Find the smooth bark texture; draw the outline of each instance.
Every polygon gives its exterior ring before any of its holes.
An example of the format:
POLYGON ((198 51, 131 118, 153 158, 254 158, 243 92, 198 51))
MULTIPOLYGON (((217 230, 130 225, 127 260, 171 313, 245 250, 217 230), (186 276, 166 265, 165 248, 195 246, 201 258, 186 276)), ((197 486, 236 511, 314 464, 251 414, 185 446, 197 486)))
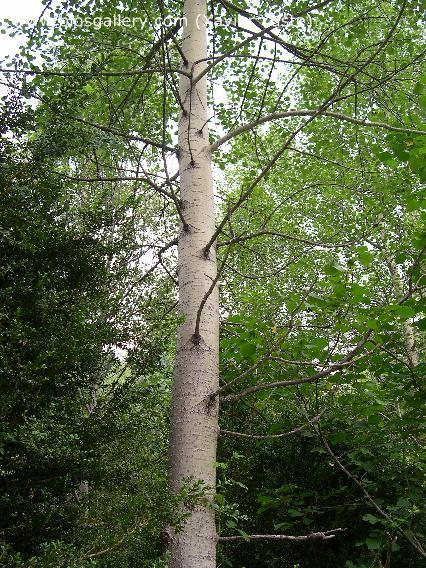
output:
MULTIPOLYGON (((202 481, 209 489, 209 494, 213 495, 216 482, 215 464, 218 429, 218 401, 210 402, 209 395, 218 388, 219 319, 217 286, 213 289, 205 302, 200 319, 199 334, 195 334, 197 313, 217 275, 216 260, 213 247, 206 258, 204 249, 214 233, 214 206, 211 158, 208 149, 207 106, 207 85, 205 76, 193 87, 190 78, 182 74, 180 78, 180 96, 184 107, 179 122, 179 152, 182 212, 185 221, 178 239, 178 268, 180 313, 186 318, 178 330, 171 421, 171 434, 169 460, 171 488, 177 492, 185 480, 202 481)), ((181 533, 172 535, 170 568, 213 568, 216 564, 216 533, 214 511, 208 504, 192 511, 181 533)), ((184 5, 183 54, 187 61, 184 70, 197 74, 205 68, 205 61, 194 66, 194 62, 207 58, 207 36, 205 26, 206 2, 202 0, 187 0, 184 5)))
MULTIPOLYGON (((415 368, 419 362, 419 354, 416 346, 414 329, 409 320, 405 320, 403 324, 403 330, 404 342, 408 363, 411 368, 415 368)), ((389 258, 388 263, 393 285, 396 299, 400 300, 403 295, 403 288, 400 275, 399 275, 397 266, 393 258, 389 258)))

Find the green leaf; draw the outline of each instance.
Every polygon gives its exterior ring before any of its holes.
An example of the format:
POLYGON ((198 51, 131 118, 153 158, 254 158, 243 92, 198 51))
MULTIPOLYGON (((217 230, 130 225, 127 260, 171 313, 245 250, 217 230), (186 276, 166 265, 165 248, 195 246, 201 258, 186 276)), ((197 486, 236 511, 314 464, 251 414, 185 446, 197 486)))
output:
POLYGON ((378 157, 382 163, 387 164, 388 164, 392 163, 393 159, 393 157, 391 153, 387 151, 386 151, 378 154, 378 157))
POLYGON ((215 502, 222 506, 225 505, 225 497, 221 494, 217 493, 215 496, 215 502))
POLYGON ((424 234, 419 236, 413 240, 413 246, 418 250, 422 250, 426 245, 426 233, 424 234))
POLYGON ((424 89, 424 85, 420 82, 417 82, 415 86, 414 85, 413 93, 417 95, 421 95, 422 94, 424 89))
POLYGON ((287 511, 290 516, 295 518, 304 516, 302 515, 304 514, 295 509, 291 508, 290 507, 287 511))
POLYGON ((339 262, 335 261, 330 264, 326 265, 324 269, 324 273, 328 275, 335 276, 340 274, 346 270, 339 262))
POLYGON ((369 513, 363 516, 362 519, 367 522, 374 525, 381 521, 381 519, 369 513))
POLYGON ((240 351, 244 356, 245 358, 249 359, 253 357, 255 355, 256 351, 256 346, 248 342, 242 342, 237 344, 237 346, 240 351))
POLYGON ((407 259, 407 255, 403 253, 400 253, 396 255, 395 260, 396 264, 403 264, 407 259))
POLYGON ((426 317, 423 318, 413 323, 415 324, 412 324, 422 331, 426 331, 426 317))
POLYGON ((398 305, 395 310, 395 311, 400 318, 404 319, 408 319, 414 317, 416 314, 416 312, 412 307, 404 305, 398 305))
POLYGON ((82 90, 88 94, 92 94, 96 90, 92 85, 88 84, 84 86, 83 85, 82 90))
POLYGON ((243 537, 246 542, 250 541, 250 536, 244 531, 240 529, 237 529, 237 532, 243 537))
POLYGON ((370 252, 366 251, 364 251, 359 253, 358 257, 361 264, 366 267, 370 266, 372 262, 374 257, 373 256, 370 252))
POLYGON ((381 328, 380 324, 379 323, 376 319, 367 319, 366 323, 368 327, 375 331, 379 331, 381 328))
POLYGON ((412 172, 417 174, 421 172, 421 171, 424 167, 424 158, 415 156, 413 156, 409 158, 408 162, 409 166, 412 171, 412 172))
POLYGON ((379 550, 380 548, 380 543, 378 540, 371 538, 367 538, 365 541, 366 544, 369 550, 379 550))
POLYGON ((380 416, 373 414, 368 417, 368 424, 371 425, 378 425, 381 421, 381 420, 380 416))
POLYGON ((410 212, 425 208, 426 204, 426 200, 415 199, 411 199, 407 200, 407 211, 411 211, 410 212))

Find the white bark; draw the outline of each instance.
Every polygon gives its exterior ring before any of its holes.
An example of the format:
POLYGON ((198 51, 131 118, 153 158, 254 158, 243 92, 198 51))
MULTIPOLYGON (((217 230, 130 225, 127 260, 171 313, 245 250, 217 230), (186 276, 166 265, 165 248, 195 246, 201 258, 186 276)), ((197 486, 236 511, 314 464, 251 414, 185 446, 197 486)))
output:
MULTIPOLYGON (((414 329, 409 320, 405 320, 403 324, 404 343, 408 362, 411 368, 413 368, 417 366, 419 362, 419 354, 416 346, 414 329)), ((403 297, 403 292, 401 279, 394 259, 390 256, 388 263, 395 295, 396 299, 399 300, 403 297)))
MULTIPOLYGON (((178 330, 171 421, 171 435, 169 455, 170 482, 173 490, 178 491, 185 479, 200 480, 208 486, 212 496, 216 483, 215 465, 218 428, 218 410, 217 401, 208 406, 209 395, 218 389, 218 360, 219 326, 218 293, 216 286, 203 308, 199 329, 199 336, 194 336, 197 312, 216 275, 216 261, 214 247, 205 258, 204 249, 215 231, 213 187, 211 156, 208 148, 207 109, 207 84, 205 76, 191 89, 191 79, 181 74, 180 83, 180 96, 185 109, 181 114, 179 122, 179 153, 182 211, 188 228, 182 227, 178 241, 179 307, 185 320, 178 330)), ((198 506, 190 515, 182 533, 172 535, 170 568, 213 568, 216 564, 216 533, 214 511, 211 507, 198 506)), ((203 17, 206 13, 206 0, 186 0, 184 4, 183 53, 187 60, 185 71, 191 71, 194 62, 207 56, 207 36, 203 17)), ((205 62, 195 65, 194 74, 202 71, 205 67, 205 62)))

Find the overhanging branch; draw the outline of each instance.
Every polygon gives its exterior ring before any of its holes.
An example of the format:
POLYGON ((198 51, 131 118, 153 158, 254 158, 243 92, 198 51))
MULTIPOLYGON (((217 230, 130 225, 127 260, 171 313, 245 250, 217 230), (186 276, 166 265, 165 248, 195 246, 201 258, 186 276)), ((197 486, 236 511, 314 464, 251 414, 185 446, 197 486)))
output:
POLYGON ((297 110, 292 110, 284 112, 277 112, 266 115, 259 119, 242 125, 226 134, 208 147, 211 152, 215 152, 219 147, 233 138, 258 126, 275 120, 294 117, 313 116, 315 115, 329 117, 354 124, 367 127, 380 128, 390 131, 418 135, 426 135, 426 131, 394 126, 381 122, 370 121, 363 119, 358 119, 354 117, 337 112, 324 110, 318 113, 318 110, 302 109, 297 110))
POLYGON ((322 412, 313 418, 307 423, 290 431, 289 431, 283 433, 266 435, 258 435, 226 430, 221 428, 219 431, 219 434, 227 436, 231 436, 257 440, 264 440, 277 439, 289 436, 298 433, 302 431, 313 423, 319 421, 321 417, 325 410, 322 411, 322 412))
POLYGON ((265 534, 245 535, 223 536, 218 537, 219 542, 227 542, 243 540, 249 541, 252 540, 279 540, 296 541, 319 540, 326 540, 334 538, 337 534, 346 530, 345 528, 337 528, 328 531, 311 533, 307 535, 295 535, 265 534))
MULTIPOLYGON (((348 366, 349 366, 356 362, 355 357, 362 349, 367 342, 372 332, 370 328, 363 337, 351 351, 340 361, 317 373, 311 376, 285 381, 277 381, 269 383, 258 384, 243 390, 238 393, 226 396, 221 398, 221 402, 238 400, 243 397, 266 389, 293 386, 314 382, 348 366)), ((375 347, 371 352, 377 348, 375 347)))
POLYGON ((76 121, 86 125, 117 136, 130 140, 139 141, 143 143, 157 148, 166 150, 173 153, 177 153, 178 149, 174 147, 170 146, 164 146, 162 142, 154 141, 150 139, 134 135, 129 134, 120 130, 116 128, 92 122, 80 117, 75 116, 71 118, 76 121))

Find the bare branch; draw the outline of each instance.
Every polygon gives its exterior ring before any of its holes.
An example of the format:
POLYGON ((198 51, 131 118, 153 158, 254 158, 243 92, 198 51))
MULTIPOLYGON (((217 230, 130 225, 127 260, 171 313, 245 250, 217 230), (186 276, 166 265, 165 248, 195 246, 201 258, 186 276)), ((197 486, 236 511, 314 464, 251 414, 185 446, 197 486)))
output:
POLYGON ((81 117, 74 116, 73 119, 79 122, 84 124, 98 129, 105 132, 130 140, 139 141, 143 143, 160 149, 164 149, 168 151, 173 153, 177 153, 178 149, 174 147, 168 146, 164 146, 162 142, 158 142, 142 137, 129 134, 118 129, 113 127, 98 124, 87 120, 81 117))
POLYGON ((178 73, 190 77, 190 73, 180 68, 167 67, 165 68, 144 68, 135 70, 123 71, 74 71, 47 70, 41 69, 20 69, 0 68, 0 73, 26 76, 31 75, 36 75, 48 77, 52 76, 67 77, 86 77, 89 79, 92 77, 112 77, 139 76, 145 74, 162 73, 178 73))
MULTIPOLYGON (((229 56, 231 56, 234 52, 239 50, 252 41, 261 37, 272 30, 276 25, 272 25, 267 28, 265 28, 258 32, 252 34, 251 36, 236 44, 226 52, 218 56, 197 75, 192 79, 191 87, 193 87, 218 64, 229 56)), ((201 63, 201 60, 194 63, 194 68, 197 63, 201 63)))
POLYGON ((408 531, 401 528, 395 523, 390 515, 379 505, 377 503, 366 489, 361 481, 347 469, 331 449, 323 434, 320 426, 314 427, 325 449, 333 461, 345 474, 349 478, 358 486, 368 501, 373 507, 375 511, 392 524, 395 528, 411 545, 420 555, 426 558, 426 552, 418 541, 415 536, 409 533, 408 531))
POLYGON ((318 10, 326 6, 336 0, 323 0, 323 1, 316 4, 305 9, 295 13, 291 13, 291 17, 296 18, 304 16, 313 11, 318 10))
POLYGON ((169 192, 158 185, 148 178, 139 176, 136 177, 132 176, 122 176, 100 177, 79 177, 67 176, 67 179, 74 182, 94 183, 97 182, 116 182, 129 181, 142 182, 147 184, 153 189, 159 193, 167 197, 172 199, 175 197, 169 192))
POLYGON ((244 235, 232 238, 230 240, 218 243, 218 247, 225 246, 232 244, 239 243, 262 236, 270 236, 283 238, 301 243, 307 245, 314 247, 329 248, 340 248, 348 246, 355 244, 355 241, 350 241, 343 243, 338 243, 334 244, 330 243, 317 242, 297 237, 293 235, 288 234, 277 231, 267 230, 263 230, 252 234, 244 235))
POLYGON ((270 359, 272 352, 279 347, 279 346, 289 335, 293 328, 295 316, 314 287, 316 282, 314 281, 305 292, 302 298, 298 304, 293 310, 290 315, 290 319, 288 324, 284 326, 286 330, 284 334, 280 334, 273 344, 261 358, 235 378, 221 386, 216 392, 210 395, 210 399, 213 400, 223 392, 231 387, 235 383, 251 373, 258 368, 261 364, 270 359))
MULTIPOLYGON (((367 67, 384 48, 391 38, 401 18, 407 4, 407 0, 403 0, 402 5, 394 22, 384 40, 380 42, 379 46, 371 56, 355 71, 348 77, 341 81, 327 99, 314 111, 309 111, 307 120, 304 122, 293 131, 279 150, 267 164, 262 169, 253 181, 249 185, 246 190, 242 190, 240 197, 233 205, 228 207, 227 213, 217 227, 215 231, 205 248, 205 254, 207 254, 226 224, 230 219, 233 213, 248 199, 255 188, 265 177, 280 159, 297 135, 301 132, 314 120, 325 113, 328 108, 334 104, 339 94, 360 72, 367 67)), ((222 3, 228 3, 224 0, 221 0, 222 3)))
POLYGON ((199 343, 200 339, 200 324, 202 312, 207 301, 214 289, 226 265, 227 260, 231 249, 231 244, 226 251, 222 262, 220 267, 217 272, 216 276, 212 282, 209 288, 204 296, 197 312, 195 328, 193 338, 194 343, 199 343))
MULTIPOLYGON (((243 390, 238 393, 226 396, 221 398, 221 402, 230 401, 234 401, 253 393, 272 388, 286 387, 315 382, 320 379, 328 376, 336 371, 340 370, 353 364, 356 362, 355 355, 362 350, 362 349, 367 342, 372 332, 371 328, 352 350, 340 361, 317 373, 311 376, 303 377, 303 378, 284 381, 277 381, 269 383, 258 384, 243 390)), ((374 349, 366 353, 369 354, 377 348, 375 346, 374 349)))
POLYGON ((264 435, 257 435, 232 431, 221 429, 219 430, 219 434, 228 436, 232 436, 245 438, 259 440, 263 440, 276 439, 286 437, 300 432, 311 425, 311 423, 317 422, 321 417, 325 411, 324 409, 322 412, 313 418, 307 423, 290 431, 278 434, 264 435))
POLYGON ((391 131, 411 134, 416 135, 426 135, 426 131, 401 127, 397 127, 381 122, 369 121, 365 119, 358 119, 338 112, 330 111, 321 111, 304 109, 292 110, 284 112, 277 112, 266 115, 256 120, 238 127, 220 138, 208 147, 212 153, 225 143, 233 138, 258 126, 278 119, 302 116, 321 116, 330 117, 362 126, 379 128, 391 131))
POLYGON ((95 552, 91 552, 87 553, 80 557, 80 561, 86 560, 97 557, 107 554, 121 546, 125 542, 126 538, 127 538, 138 530, 142 529, 147 523, 147 521, 142 521, 144 522, 139 522, 133 527, 128 530, 124 536, 115 542, 110 546, 104 549, 95 552))
POLYGON ((219 542, 226 542, 242 540, 262 540, 260 539, 272 540, 304 541, 311 540, 327 540, 335 537, 336 533, 343 532, 347 529, 344 528, 338 528, 327 531, 311 533, 307 535, 297 535, 299 536, 274 534, 270 535, 246 535, 222 536, 218 537, 219 542))

